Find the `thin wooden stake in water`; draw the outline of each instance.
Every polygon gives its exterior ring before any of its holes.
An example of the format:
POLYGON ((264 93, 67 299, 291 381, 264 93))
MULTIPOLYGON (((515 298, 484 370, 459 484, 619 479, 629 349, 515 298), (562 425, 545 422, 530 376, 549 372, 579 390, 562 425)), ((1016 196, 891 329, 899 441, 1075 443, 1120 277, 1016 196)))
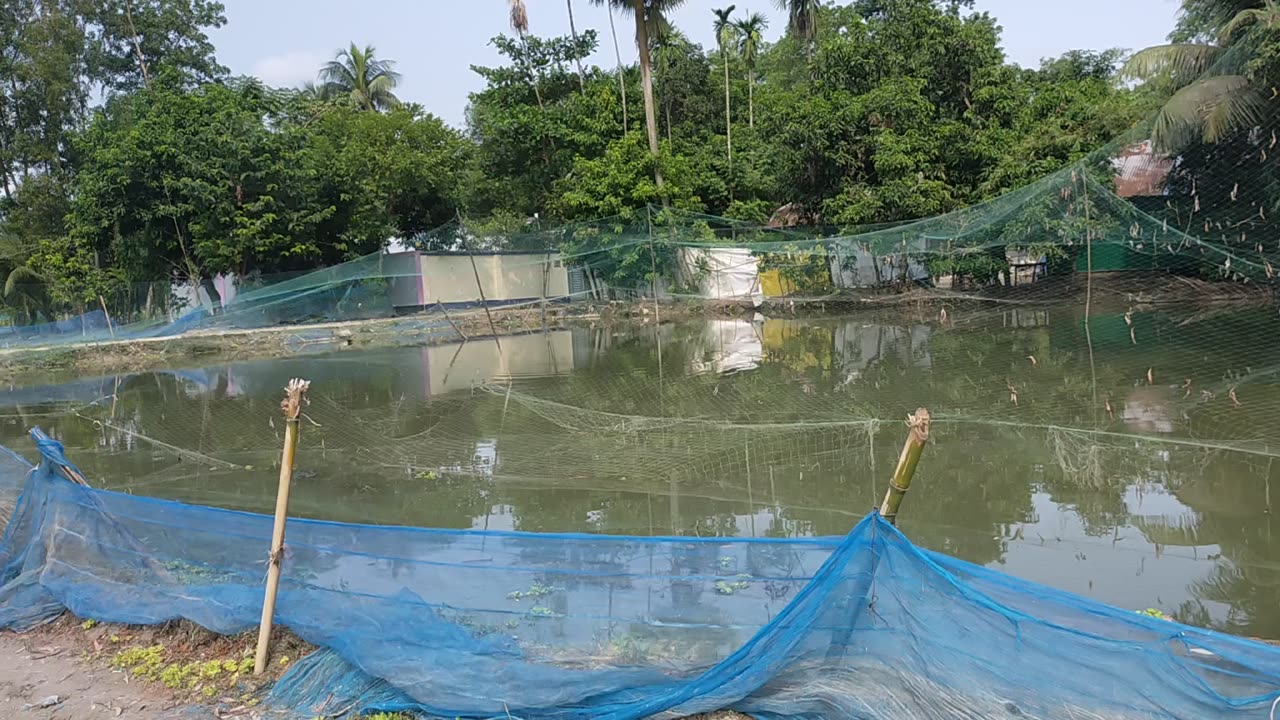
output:
POLYGON ((480 300, 500 354, 502 350, 500 338, 492 317, 478 272, 476 261, 473 253, 469 249, 468 254, 479 294, 480 300))
POLYGON ((928 440, 931 420, 929 412, 924 408, 920 408, 913 414, 908 416, 907 421, 909 435, 903 449, 880 509, 881 516, 890 523, 896 525, 896 517, 903 498, 908 491, 923 449, 928 440))
POLYGON ((301 379, 291 379, 285 389, 287 394, 281 404, 286 420, 285 438, 281 463, 272 540, 263 610, 255 660, 254 675, 262 675, 266 667, 283 555, 283 550, 291 480, 298 435, 300 410, 309 382, 301 379))

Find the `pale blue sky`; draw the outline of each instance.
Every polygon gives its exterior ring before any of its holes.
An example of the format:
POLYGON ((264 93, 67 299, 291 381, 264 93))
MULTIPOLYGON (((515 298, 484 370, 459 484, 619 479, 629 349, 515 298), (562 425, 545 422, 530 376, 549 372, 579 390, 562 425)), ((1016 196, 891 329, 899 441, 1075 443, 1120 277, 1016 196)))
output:
MULTIPOLYGON (((404 80, 397 93, 402 99, 417 102, 452 124, 462 126, 468 94, 483 86, 469 66, 498 64, 499 58, 488 42, 496 34, 509 31, 506 0, 380 0, 354 4, 346 0, 225 0, 228 24, 212 34, 220 61, 237 74, 253 74, 274 85, 290 86, 314 79, 316 68, 349 42, 376 45, 379 55, 395 60, 404 80)), ((978 9, 992 13, 1003 27, 1003 46, 1011 60, 1025 66, 1037 66, 1040 60, 1073 49, 1139 48, 1162 42, 1172 27, 1178 7, 1178 0, 1077 0, 1068 4, 1054 0, 978 0, 978 9)), ((770 17, 769 39, 774 39, 784 31, 785 17, 775 9, 772 0, 690 0, 673 14, 673 21, 695 41, 708 47, 713 41, 711 8, 737 4, 737 14, 756 10, 770 17)), ((577 29, 594 28, 600 33, 601 46, 593 62, 607 67, 615 64, 606 11, 585 0, 573 0, 577 29)), ((538 35, 569 34, 565 0, 526 0, 532 32, 538 35)), ((633 27, 628 17, 618 16, 614 19, 624 60, 634 60, 633 27)))

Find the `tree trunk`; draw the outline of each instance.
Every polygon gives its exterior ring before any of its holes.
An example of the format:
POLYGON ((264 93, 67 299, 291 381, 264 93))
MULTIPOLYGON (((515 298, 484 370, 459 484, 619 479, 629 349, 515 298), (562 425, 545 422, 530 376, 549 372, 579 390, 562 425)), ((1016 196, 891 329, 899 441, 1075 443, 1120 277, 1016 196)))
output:
MULTIPOLYGON (((576 45, 578 40, 572 6, 572 0, 566 0, 568 15, 572 37, 576 45)), ((580 83, 580 91, 585 94, 585 74, 581 63, 581 59, 575 57, 575 61, 580 83)))
POLYGON ((211 276, 206 274, 202 274, 199 281, 200 287, 204 289, 210 299, 213 314, 218 314, 221 308, 221 296, 211 276))
POLYGON ((749 128, 753 129, 754 127, 753 92, 754 80, 753 73, 749 72, 748 77, 749 105, 749 128))
POLYGON ((722 48, 721 53, 724 67, 725 97, 726 113, 725 111, 726 123, 726 138, 727 156, 730 166, 732 162, 731 123, 730 99, 729 66, 727 54, 722 48))
POLYGON ((611 34, 617 59, 618 71, 618 75, 622 106, 622 110, 623 130, 625 135, 628 128, 628 120, 627 101, 624 69, 622 61, 612 14, 611 6, 608 11, 611 34))
MULTIPOLYGON (((650 55, 648 31, 646 24, 644 0, 633 0, 638 50, 644 100, 648 140, 651 153, 655 160, 654 174, 656 184, 660 192, 664 185, 660 167, 657 162, 659 152, 650 55)), ((666 203, 665 192, 663 198, 664 206, 666 203)))

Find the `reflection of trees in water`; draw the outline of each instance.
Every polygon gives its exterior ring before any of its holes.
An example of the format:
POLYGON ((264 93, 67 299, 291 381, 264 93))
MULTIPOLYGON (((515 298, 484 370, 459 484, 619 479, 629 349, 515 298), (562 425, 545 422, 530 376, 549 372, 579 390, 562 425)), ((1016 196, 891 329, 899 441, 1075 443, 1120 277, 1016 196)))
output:
MULTIPOLYGON (((426 399, 413 391, 414 361, 324 364, 329 381, 317 385, 303 425, 296 512, 336 519, 465 528, 497 506, 510 506, 516 529, 634 534, 739 535, 843 534, 878 501, 905 434, 900 418, 921 404, 939 418, 901 522, 918 543, 982 564, 1001 559, 1011 526, 1033 521, 1032 493, 1041 492, 1078 513, 1089 534, 1103 535, 1130 521, 1125 491, 1144 482, 1166 485, 1197 512, 1195 537, 1222 547, 1224 568, 1256 568, 1276 560, 1261 534, 1267 472, 1237 453, 1131 440, 1126 434, 1160 432, 1170 438, 1253 448, 1279 447, 1280 383, 1265 373, 1280 339, 1272 312, 1236 313, 1205 322, 1183 315, 1094 316, 1093 370, 1077 310, 1050 308, 1044 325, 1009 321, 1009 312, 957 307, 946 323, 896 324, 870 316, 757 322, 761 365, 729 375, 695 372, 716 351, 697 322, 613 333, 566 376, 514 380, 511 397, 477 388, 426 399), (654 335, 661 332, 662 371, 654 335), (1236 387, 1239 405, 1226 395, 1236 387)), ((173 375, 145 374, 123 379, 115 402, 98 404, 84 413, 119 430, 72 416, 42 419, 36 406, 2 423, 6 439, 17 439, 33 418, 75 449, 98 448, 74 457, 95 476, 139 482, 137 491, 260 511, 270 510, 283 425, 278 421, 279 379, 292 372, 308 377, 311 367, 301 363, 273 370, 212 370, 198 387, 173 375), (135 434, 255 469, 213 471, 138 440, 135 434)), ((1276 628, 1280 596, 1254 571, 1223 577, 1213 597, 1236 597, 1241 627, 1276 628)))

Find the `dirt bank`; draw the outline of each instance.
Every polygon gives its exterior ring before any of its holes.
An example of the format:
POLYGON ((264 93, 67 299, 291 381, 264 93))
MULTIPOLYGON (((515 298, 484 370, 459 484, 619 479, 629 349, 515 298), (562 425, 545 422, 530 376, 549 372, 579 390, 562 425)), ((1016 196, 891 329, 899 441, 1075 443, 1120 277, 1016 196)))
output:
POLYGON ((604 304, 550 304, 545 311, 540 307, 494 308, 487 314, 482 308, 444 314, 208 332, 192 332, 180 336, 99 342, 90 344, 43 345, 0 350, 0 381, 14 383, 37 378, 43 383, 64 376, 69 379, 88 375, 190 367, 237 360, 264 359, 355 348, 362 349, 457 342, 461 339, 511 335, 576 326, 623 326, 633 324, 652 324, 658 316, 663 322, 696 316, 745 314, 747 309, 738 305, 664 304, 656 310, 652 304, 615 302, 604 304))
MULTIPOLYGON (((287 631, 275 632, 268 672, 262 679, 251 675, 256 633, 227 636, 216 635, 184 621, 153 627, 100 624, 67 615, 52 623, 23 634, 0 630, 0 718, 29 718, 33 720, 121 720, 259 720, 273 716, 263 711, 259 703, 271 684, 299 659, 315 649, 287 631)), ((685 720, 750 720, 747 716, 727 710, 689 718, 685 720)))
POLYGON ((219 331, 196 331, 179 336, 74 344, 53 344, 0 350, 0 382, 19 384, 28 379, 48 382, 53 378, 190 367, 235 360, 262 359, 353 348, 391 347, 456 342, 461 339, 510 335, 576 326, 622 327, 709 317, 817 317, 858 312, 889 321, 906 319, 919 322, 937 320, 941 309, 1014 305, 1043 306, 1078 306, 1082 313, 1087 297, 1094 313, 1137 311, 1174 306, 1206 309, 1275 303, 1275 294, 1270 287, 1139 273, 1098 274, 1091 283, 1077 275, 1050 278, 1028 286, 987 288, 969 291, 930 288, 862 289, 809 297, 767 299, 757 308, 747 303, 684 299, 654 304, 652 300, 558 303, 432 313, 390 318, 219 331))

